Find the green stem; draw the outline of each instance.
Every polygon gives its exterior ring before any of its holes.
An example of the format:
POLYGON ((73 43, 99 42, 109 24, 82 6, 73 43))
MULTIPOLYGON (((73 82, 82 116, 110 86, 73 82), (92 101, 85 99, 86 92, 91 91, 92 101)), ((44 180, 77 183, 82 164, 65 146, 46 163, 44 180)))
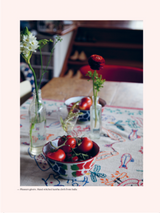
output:
POLYGON ((35 87, 36 100, 35 101, 37 102, 37 106, 38 108, 36 112, 35 110, 36 115, 35 116, 35 120, 33 121, 34 123, 38 122, 38 116, 40 116, 39 112, 38 114, 39 106, 39 99, 38 92, 37 81, 35 72, 30 63, 28 63, 29 66, 32 71, 34 77, 35 87))
POLYGON ((60 122, 64 131, 68 134, 67 131, 68 127, 70 123, 70 119, 71 120, 75 117, 80 116, 78 115, 83 115, 83 113, 81 112, 77 112, 73 113, 73 111, 76 106, 80 101, 77 101, 71 108, 67 117, 63 120, 61 116, 60 118, 60 122))
POLYGON ((66 142, 68 139, 66 139, 63 144, 62 144, 57 147, 54 146, 51 142, 50 140, 50 142, 51 146, 55 148, 55 149, 59 149, 60 147, 64 146, 66 142))
POLYGON ((28 63, 29 66, 32 71, 34 77, 35 87, 36 99, 37 101, 38 107, 39 109, 39 101, 38 92, 37 81, 35 72, 32 67, 30 63, 28 63))
MULTIPOLYGON (((41 83, 43 76, 47 71, 47 69, 51 60, 51 56, 52 57, 55 46, 58 41, 56 41, 51 51, 50 57, 46 67, 44 71, 43 70, 43 68, 42 69, 43 74, 42 72, 42 74, 40 80, 38 89, 39 88, 40 88, 41 83)), ((42 55, 41 56, 41 66, 42 68, 43 66, 42 55)), ((39 48, 40 50, 40 55, 41 53, 41 48, 39 48)))
POLYGON ((30 143, 31 150, 30 151, 32 152, 33 143, 32 140, 32 131, 34 127, 34 125, 36 124, 32 123, 30 129, 30 139, 31 145, 30 143))
POLYGON ((39 48, 40 50, 41 64, 41 72, 42 72, 39 84, 38 89, 40 89, 41 83, 43 76, 45 73, 45 71, 43 71, 43 64, 42 55, 41 48, 39 48))
POLYGON ((77 156, 79 156, 83 158, 84 161, 85 159, 85 157, 89 157, 89 155, 84 153, 76 153, 74 149, 72 149, 73 153, 77 156))
MULTIPOLYGON (((96 129, 97 119, 97 113, 96 110, 97 112, 96 107, 97 93, 95 90, 94 83, 95 78, 93 76, 93 90, 94 100, 95 114, 95 127, 96 129)), ((93 71, 96 72, 96 71, 97 70, 93 71)))
POLYGON ((40 49, 40 53, 41 63, 41 73, 42 71, 40 82, 38 88, 39 89, 40 89, 41 81, 43 77, 44 73, 43 75, 43 64, 42 55, 41 48, 38 49, 40 49))

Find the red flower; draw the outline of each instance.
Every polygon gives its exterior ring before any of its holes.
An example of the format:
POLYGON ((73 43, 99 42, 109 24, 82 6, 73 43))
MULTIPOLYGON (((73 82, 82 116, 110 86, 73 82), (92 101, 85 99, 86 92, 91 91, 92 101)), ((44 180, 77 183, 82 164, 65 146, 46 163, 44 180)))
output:
POLYGON ((91 69, 96 70, 98 70, 103 67, 104 64, 105 66, 105 60, 102 56, 96 55, 91 55, 88 60, 89 66, 90 64, 91 69))

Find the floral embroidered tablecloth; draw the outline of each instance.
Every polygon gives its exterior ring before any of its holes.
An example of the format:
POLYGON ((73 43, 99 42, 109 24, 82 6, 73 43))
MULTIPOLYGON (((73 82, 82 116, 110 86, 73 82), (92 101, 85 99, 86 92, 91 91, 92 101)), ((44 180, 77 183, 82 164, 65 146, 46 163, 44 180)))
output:
MULTIPOLYGON (((101 138, 95 141, 100 147, 100 151, 95 164, 91 171, 80 178, 73 180, 66 180, 59 177, 50 167, 42 154, 38 156, 31 156, 29 152, 29 124, 28 109, 32 99, 28 99, 20 108, 20 186, 63 186, 61 187, 70 186, 143 186, 143 109, 109 106, 105 106, 102 116, 102 131, 101 138)), ((47 110, 47 141, 49 141, 63 135, 63 131, 57 116, 57 108, 65 103, 53 100, 43 100, 47 110)), ((89 136, 90 126, 89 121, 84 123, 77 123, 77 124, 73 132, 75 136, 79 135, 89 136)))

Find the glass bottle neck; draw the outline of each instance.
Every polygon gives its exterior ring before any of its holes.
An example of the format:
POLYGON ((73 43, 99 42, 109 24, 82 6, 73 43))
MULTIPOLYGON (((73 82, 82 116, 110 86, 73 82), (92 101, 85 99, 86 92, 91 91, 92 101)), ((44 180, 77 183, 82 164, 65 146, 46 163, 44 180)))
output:
MULTIPOLYGON (((41 101, 41 89, 39 89, 38 92, 38 97, 41 101)), ((35 100, 36 96, 36 91, 34 89, 33 93, 33 97, 35 100)))

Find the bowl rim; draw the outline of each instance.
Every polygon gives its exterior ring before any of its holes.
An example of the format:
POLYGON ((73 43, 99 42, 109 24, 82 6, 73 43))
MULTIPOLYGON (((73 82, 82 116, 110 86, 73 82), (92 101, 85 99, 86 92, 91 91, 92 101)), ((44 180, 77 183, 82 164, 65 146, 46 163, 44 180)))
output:
POLYGON ((98 146, 98 151, 96 155, 91 158, 90 158, 86 160, 73 162, 58 161, 57 161, 49 158, 49 156, 48 158, 44 152, 44 147, 46 146, 51 142, 57 140, 58 142, 59 137, 58 139, 54 139, 48 142, 43 146, 42 151, 42 152, 46 159, 47 159, 47 158, 51 160, 52 161, 54 161, 58 163, 62 163, 63 165, 63 163, 68 164, 74 164, 86 162, 90 160, 96 158, 94 157, 98 158, 97 157, 100 152, 100 148, 98 144, 96 142, 92 141, 92 142, 98 146))
MULTIPOLYGON (((81 98, 86 97, 90 97, 88 96, 74 96, 72 97, 71 97, 65 100, 64 104, 67 106, 68 106, 70 105, 66 104, 66 101, 72 98, 83 97, 81 98)), ((99 97, 100 100, 104 101, 104 106, 101 105, 103 109, 107 104, 106 101, 103 99, 99 97)), ((79 111, 86 112, 91 111, 89 110, 91 109, 87 110, 81 110, 79 111)))

